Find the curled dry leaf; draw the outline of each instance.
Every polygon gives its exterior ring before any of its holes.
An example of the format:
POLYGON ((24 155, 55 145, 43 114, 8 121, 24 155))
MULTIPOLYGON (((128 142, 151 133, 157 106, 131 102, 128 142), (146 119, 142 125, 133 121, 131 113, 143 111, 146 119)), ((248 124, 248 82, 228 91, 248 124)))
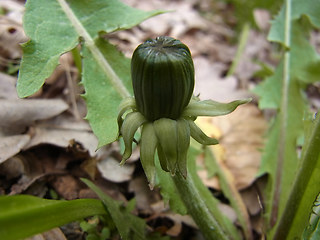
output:
POLYGON ((57 115, 68 109, 68 105, 64 101, 57 99, 48 100, 44 99, 40 100, 35 99, 29 100, 0 100, 0 118, 1 120, 0 125, 0 129, 6 134, 18 134, 24 131, 26 127, 31 125, 34 121, 39 120, 47 119, 57 115))
MULTIPOLYGON (((248 187, 254 181, 260 165, 261 152, 264 142, 263 136, 267 128, 267 124, 260 111, 254 104, 248 104, 239 107, 236 111, 228 115, 214 118, 198 118, 197 123, 206 133, 211 136, 219 139, 219 145, 211 146, 210 147, 219 163, 227 170, 227 176, 230 181, 234 183, 238 190, 248 187)), ((218 181, 215 177, 208 179, 206 172, 200 172, 200 175, 207 185, 214 188, 219 189, 218 181)))
POLYGON ((0 164, 12 157, 21 151, 25 145, 29 142, 30 138, 30 136, 26 134, 22 134, 24 135, 4 136, 0 137, 0 164))
POLYGON ((148 186, 147 180, 145 176, 140 175, 140 176, 133 178, 129 183, 129 191, 134 193, 136 201, 136 206, 139 211, 144 213, 145 214, 151 214, 152 212, 151 207, 152 203, 153 203, 160 199, 160 196, 154 192, 150 191, 150 189, 148 186))
POLYGON ((15 78, 11 76, 0 72, 0 99, 18 99, 18 97, 15 86, 16 84, 16 78, 15 78))
POLYGON ((26 240, 67 240, 67 239, 63 233, 60 228, 54 228, 49 231, 39 234, 35 235, 32 237, 25 239, 26 240))
POLYGON ((95 152, 98 141, 95 135, 91 132, 82 130, 62 128, 58 126, 51 126, 46 124, 37 125, 34 129, 34 134, 31 140, 23 149, 28 149, 32 147, 36 146, 40 144, 51 144, 60 147, 64 148, 71 147, 78 143, 81 145, 80 147, 85 150, 88 150, 91 156, 93 156, 96 154, 95 152))
POLYGON ((22 52, 22 50, 20 44, 26 42, 28 39, 25 34, 21 23, 18 23, 10 18, 6 16, 0 16, 0 55, 4 58, 14 59, 21 58, 22 52))
POLYGON ((118 183, 122 182, 129 181, 131 178, 135 168, 134 165, 128 164, 126 164, 122 166, 120 166, 119 161, 110 156, 105 158, 98 162, 97 167, 100 172, 104 178, 112 182, 116 182, 118 183))
POLYGON ((237 79, 233 76, 225 78, 220 77, 227 67, 221 63, 212 63, 203 57, 194 58, 195 72, 196 76, 195 89, 195 95, 199 95, 200 99, 213 99, 217 101, 225 102, 230 101, 237 99, 246 98, 243 93, 237 91, 237 79))
POLYGON ((159 201, 152 204, 151 205, 152 211, 153 209, 154 214, 149 217, 148 220, 149 221, 159 218, 167 218, 173 221, 173 225, 171 227, 167 228, 166 227, 161 230, 168 235, 173 236, 173 237, 177 236, 181 233, 182 227, 183 224, 188 225, 188 226, 196 229, 198 228, 196 224, 190 215, 184 215, 176 214, 170 211, 169 212, 168 206, 165 205, 163 201, 159 201))
POLYGON ((51 183, 51 184, 57 193, 63 198, 67 200, 70 200, 75 199, 79 197, 79 193, 80 189, 79 183, 73 176, 69 175, 65 175, 61 176, 56 176, 54 180, 51 183))

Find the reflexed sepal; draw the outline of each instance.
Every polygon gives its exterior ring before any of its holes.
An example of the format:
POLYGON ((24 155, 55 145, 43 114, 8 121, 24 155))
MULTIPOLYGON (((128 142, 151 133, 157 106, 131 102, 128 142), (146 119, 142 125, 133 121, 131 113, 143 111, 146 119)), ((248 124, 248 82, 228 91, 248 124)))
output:
POLYGON ((168 37, 158 37, 158 38, 147 41, 137 47, 133 54, 131 64, 131 71, 134 93, 138 110, 150 121, 153 121, 162 118, 179 119, 183 110, 188 104, 192 95, 194 84, 194 67, 190 52, 187 46, 182 43, 178 40, 168 37))
POLYGON ((197 101, 193 101, 187 106, 183 112, 182 116, 216 116, 225 115, 232 112, 240 105, 250 102, 253 99, 246 99, 242 100, 238 100, 227 103, 221 103, 211 100, 197 101))
POLYGON ((177 121, 171 119, 165 118, 161 118, 161 119, 154 121, 153 125, 158 141, 159 146, 158 149, 159 159, 162 167, 165 171, 169 171, 172 175, 174 175, 176 170, 177 164, 178 151, 177 150, 178 139, 177 130, 177 121))
POLYGON ((154 158, 155 153, 157 145, 157 138, 154 131, 152 123, 145 123, 142 128, 141 140, 140 147, 140 158, 142 166, 149 182, 149 185, 152 190, 155 184, 155 178, 156 172, 154 158))
POLYGON ((143 115, 141 113, 137 112, 130 112, 132 113, 128 113, 122 125, 121 130, 121 134, 123 138, 125 146, 125 151, 124 151, 122 159, 121 164, 124 164, 127 159, 131 156, 132 152, 132 144, 134 137, 135 132, 136 132, 141 125, 147 121, 143 115))
POLYGON ((179 119, 178 121, 177 119, 177 135, 178 139, 177 144, 177 149, 178 153, 177 164, 179 170, 185 179, 187 175, 187 154, 190 143, 190 128, 187 120, 183 119, 179 119))
POLYGON ((131 110, 133 110, 132 111, 136 109, 136 106, 135 99, 131 97, 130 97, 123 99, 119 106, 119 111, 117 119, 119 130, 119 136, 120 134, 121 127, 123 123, 123 119, 122 117, 126 111, 131 110))
POLYGON ((189 125, 190 127, 190 131, 191 137, 195 139, 195 140, 201 144, 206 145, 214 145, 219 143, 218 140, 210 137, 205 134, 192 120, 188 120, 189 125))

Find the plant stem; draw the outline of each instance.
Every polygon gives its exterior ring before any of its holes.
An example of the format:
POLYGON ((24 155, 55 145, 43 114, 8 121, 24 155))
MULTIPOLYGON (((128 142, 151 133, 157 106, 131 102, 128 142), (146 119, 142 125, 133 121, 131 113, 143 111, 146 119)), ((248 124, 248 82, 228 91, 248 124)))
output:
POLYGON ((192 179, 189 174, 186 179, 182 176, 180 172, 177 172, 172 178, 181 197, 188 210, 188 212, 193 218, 196 223, 200 229, 205 238, 209 240, 228 240, 227 234, 223 232, 220 226, 216 220, 213 216, 203 200, 192 179))
POLYGON ((283 168, 285 159, 285 151, 284 149, 287 143, 287 138, 288 108, 289 87, 290 81, 290 63, 291 29, 291 0, 286 0, 285 6, 286 8, 285 17, 286 15, 285 26, 285 42, 284 65, 283 71, 282 90, 282 95, 280 113, 280 117, 281 125, 279 145, 278 152, 278 160, 275 181, 275 189, 272 202, 273 202, 271 212, 270 225, 271 227, 275 225, 278 217, 280 201, 282 189, 283 168))
POLYGON ((250 30, 250 26, 247 22, 243 27, 240 36, 240 38, 237 51, 235 56, 232 62, 231 66, 228 71, 227 76, 229 76, 233 75, 239 63, 241 56, 242 56, 246 46, 250 30))
MULTIPOLYGON (((302 165, 295 181, 291 192, 285 209, 281 218, 274 237, 277 240, 286 239, 297 213, 297 211, 309 184, 312 173, 316 167, 320 154, 319 145, 320 147, 320 114, 317 114, 317 116, 313 126, 311 137, 307 144, 306 148, 305 153, 302 160, 302 165)), ((313 204, 314 198, 312 198, 308 199, 310 210, 313 204)), ((313 194, 314 197, 318 194, 318 188, 316 188, 313 194)), ((306 216, 308 216, 309 214, 308 210, 306 216)), ((300 218, 304 216, 299 216, 300 218)))

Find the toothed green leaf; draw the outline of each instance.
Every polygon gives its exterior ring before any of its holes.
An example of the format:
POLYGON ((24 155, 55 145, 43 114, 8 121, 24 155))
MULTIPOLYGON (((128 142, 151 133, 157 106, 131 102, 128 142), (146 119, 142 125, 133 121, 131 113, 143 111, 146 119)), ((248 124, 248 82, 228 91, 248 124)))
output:
POLYGON ((118 105, 123 98, 132 95, 132 91, 130 75, 130 61, 121 54, 105 40, 99 38, 101 33, 109 33, 117 30, 130 28, 155 15, 162 13, 162 11, 151 11, 147 12, 130 7, 117 0, 93 0, 89 1, 79 0, 52 0, 48 1, 36 0, 27 0, 24 18, 24 29, 30 40, 23 47, 23 53, 17 86, 17 92, 20 97, 28 97, 40 89, 44 82, 52 73, 59 63, 59 56, 73 49, 80 43, 82 44, 82 55, 83 59, 82 66, 82 82, 86 91, 85 98, 87 102, 88 113, 87 117, 94 132, 98 138, 100 147, 117 139, 116 121, 118 105))

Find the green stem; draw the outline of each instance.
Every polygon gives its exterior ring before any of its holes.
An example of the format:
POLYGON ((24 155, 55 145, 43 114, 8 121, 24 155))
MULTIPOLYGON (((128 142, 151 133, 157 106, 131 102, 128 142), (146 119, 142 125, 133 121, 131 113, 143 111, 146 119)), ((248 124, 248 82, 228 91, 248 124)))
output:
MULTIPOLYGON (((290 230, 297 213, 297 211, 300 205, 308 185, 313 172, 317 165, 320 154, 319 145, 320 147, 320 114, 317 115, 312 132, 312 134, 305 151, 302 161, 302 165, 298 173, 298 175, 294 183, 293 188, 288 199, 285 209, 281 218, 274 237, 275 240, 287 239, 287 236, 290 230)), ((308 198, 309 203, 307 204, 311 209, 313 202, 314 198, 308 198)), ((312 196, 316 196, 319 190, 316 187, 312 196)), ((310 212, 306 211, 307 213, 305 217, 307 219, 310 212)), ((298 216, 301 218, 302 216, 298 216)))
POLYGON ((280 134, 279 146, 278 151, 278 158, 276 174, 275 181, 275 189, 272 202, 271 216, 270 221, 270 226, 272 227, 276 224, 279 213, 280 198, 283 197, 282 190, 282 181, 284 170, 283 168, 285 160, 285 151, 284 149, 287 143, 287 139, 288 109, 289 88, 290 82, 290 61, 291 53, 290 55, 291 37, 291 18, 290 20, 291 12, 291 0, 286 0, 285 7, 286 7, 285 36, 285 44, 284 63, 282 85, 282 94, 280 114, 281 127, 280 134))
POLYGON ((179 193, 182 199, 188 210, 188 212, 193 218, 196 223, 200 229, 205 238, 209 240, 228 240, 226 232, 224 233, 216 220, 211 213, 208 207, 203 200, 192 179, 189 174, 186 180, 178 171, 175 176, 172 177, 179 193))
POLYGON ((241 56, 242 56, 246 46, 250 30, 250 26, 247 22, 243 27, 240 36, 240 38, 237 51, 235 56, 232 62, 232 64, 227 74, 227 76, 229 76, 233 75, 239 63, 241 56))

